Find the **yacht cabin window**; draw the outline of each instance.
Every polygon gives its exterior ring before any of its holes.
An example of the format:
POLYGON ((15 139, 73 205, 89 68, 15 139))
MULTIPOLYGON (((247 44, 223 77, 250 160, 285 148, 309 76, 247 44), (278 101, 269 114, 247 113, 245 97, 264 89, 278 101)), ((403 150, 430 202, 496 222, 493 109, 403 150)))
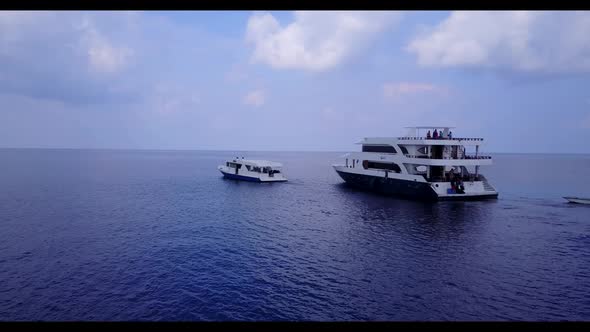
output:
POLYGON ((428 147, 424 146, 422 147, 421 147, 418 149, 417 150, 418 153, 424 154, 428 154, 428 147))
POLYGON ((227 167, 240 169, 242 165, 237 163, 229 162, 227 162, 226 165, 227 167))
POLYGON ((390 163, 378 162, 368 161, 364 160, 363 163, 364 168, 367 169, 367 168, 385 170, 392 171, 396 173, 401 173, 401 168, 395 163, 390 163))
POLYGON ((396 149, 393 146, 389 145, 366 145, 366 144, 362 146, 362 152, 368 152, 389 153, 393 153, 393 154, 397 153, 396 149))

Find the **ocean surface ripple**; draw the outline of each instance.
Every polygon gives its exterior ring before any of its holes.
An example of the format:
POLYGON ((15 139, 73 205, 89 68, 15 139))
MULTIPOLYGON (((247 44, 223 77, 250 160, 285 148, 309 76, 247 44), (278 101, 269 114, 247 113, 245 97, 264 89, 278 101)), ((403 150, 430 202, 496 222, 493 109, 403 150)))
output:
POLYGON ((288 183, 260 184, 223 179, 215 167, 236 153, 205 151, 20 150, 4 149, 0 151, 0 320, 218 321, 449 320, 590 320, 590 207, 568 204, 561 196, 587 194, 590 156, 494 155, 494 165, 481 170, 500 192, 498 201, 424 203, 385 197, 348 188, 330 166, 342 153, 262 152, 241 153, 247 158, 283 161, 288 183))

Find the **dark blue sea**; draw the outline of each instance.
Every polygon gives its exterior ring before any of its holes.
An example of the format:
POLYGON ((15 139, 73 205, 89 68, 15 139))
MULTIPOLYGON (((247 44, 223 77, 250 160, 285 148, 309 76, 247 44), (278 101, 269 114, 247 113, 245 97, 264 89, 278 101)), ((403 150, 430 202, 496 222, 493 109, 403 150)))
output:
POLYGON ((561 196, 573 195, 590 196, 590 155, 552 155, 494 154, 494 164, 481 170, 500 193, 498 201, 423 203, 379 196, 347 188, 330 166, 342 153, 318 152, 246 152, 69 150, 4 149, 0 151, 0 320, 140 320, 144 321, 229 320, 248 321, 485 320, 590 320, 590 206, 568 204, 561 196), (288 183, 260 184, 223 179, 215 167, 235 155, 284 162, 288 183))

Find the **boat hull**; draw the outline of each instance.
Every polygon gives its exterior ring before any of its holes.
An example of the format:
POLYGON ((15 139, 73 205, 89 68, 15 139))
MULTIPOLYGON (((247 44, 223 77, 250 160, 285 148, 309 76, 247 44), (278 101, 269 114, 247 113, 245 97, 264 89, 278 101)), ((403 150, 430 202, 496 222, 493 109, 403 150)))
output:
POLYGON ((590 205, 590 198, 569 197, 568 197, 562 197, 567 200, 571 203, 580 204, 590 205))
POLYGON ((432 188, 430 183, 426 182, 420 182, 409 180, 390 178, 354 173, 345 172, 336 170, 340 177, 350 186, 363 190, 373 192, 384 195, 424 201, 439 201, 460 200, 458 201, 493 199, 497 198, 498 193, 488 194, 458 194, 441 196, 432 188))
POLYGON ((430 186, 428 183, 421 183, 413 181, 379 177, 367 175, 343 172, 338 170, 336 171, 345 182, 352 187, 366 191, 374 192, 382 195, 395 196, 418 200, 433 201, 437 200, 438 196, 430 186))
POLYGON ((286 179, 261 179, 257 177, 253 177, 242 175, 224 172, 225 171, 220 170, 224 177, 229 179, 245 181, 252 182, 284 182, 288 180, 286 179))

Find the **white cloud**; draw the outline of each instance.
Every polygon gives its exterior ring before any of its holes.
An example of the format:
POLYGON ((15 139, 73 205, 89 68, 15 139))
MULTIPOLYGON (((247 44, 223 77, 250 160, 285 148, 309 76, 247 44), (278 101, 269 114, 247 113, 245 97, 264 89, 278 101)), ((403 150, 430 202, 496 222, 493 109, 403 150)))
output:
POLYGON ((263 106, 266 100, 266 94, 264 91, 260 90, 256 90, 248 93, 243 99, 243 103, 246 105, 257 107, 263 106))
POLYGON ((586 36, 590 28, 590 12, 532 12, 520 11, 498 12, 459 12, 453 13, 437 26, 422 34, 409 43, 406 50, 417 55, 419 65, 443 67, 465 66, 509 69, 526 72, 543 72, 547 73, 585 71, 590 71, 590 39, 586 36))
MULTIPOLYGON (((47 57, 58 53, 60 58, 69 57, 68 59, 63 59, 69 66, 76 65, 80 54, 84 57, 90 69, 103 73, 113 73, 122 70, 128 63, 133 52, 131 48, 126 46, 115 46, 111 37, 107 35, 97 27, 96 21, 107 18, 106 15, 100 15, 72 13, 44 12, 0 12, 0 54, 17 60, 24 55, 29 57, 36 54, 47 57)), ((117 15, 123 20, 130 20, 133 16, 127 15, 117 15)))
POLYGON ((128 73, 138 38, 133 38, 136 34, 129 27, 134 20, 134 15, 129 14, 76 12, 1 12, 0 17, 0 64, 3 74, 0 78, 0 92, 20 94, 37 98, 50 99, 79 103, 107 103, 115 100, 120 101, 134 99, 144 91, 137 87, 144 82, 131 84, 128 73))
POLYGON ((84 19, 81 25, 81 29, 83 32, 81 39, 81 43, 87 52, 89 64, 95 71, 106 73, 114 73, 123 69, 128 63, 133 52, 129 47, 123 46, 114 46, 112 42, 107 39, 95 26, 90 20, 84 19))
POLYGON ((25 11, 21 12, 0 12, 0 92, 73 103, 80 105, 95 104, 145 102, 165 112, 183 108, 197 103, 193 91, 203 92, 200 75, 195 75, 194 70, 200 71, 201 66, 213 72, 221 72, 222 63, 233 56, 226 52, 233 40, 233 49, 241 43, 218 34, 205 32, 190 25, 178 24, 173 20, 156 14, 129 12, 78 12, 25 11), (160 83, 171 86, 168 92, 154 91, 153 87, 160 83), (196 63, 192 71, 186 71, 186 63, 196 63), (206 48, 200 47, 204 44, 212 46, 206 48))
POLYGON ((425 93, 435 93, 441 95, 445 95, 449 92, 447 89, 436 85, 425 83, 400 82, 398 83, 385 83, 383 86, 383 94, 385 98, 392 99, 397 99, 401 97, 409 95, 413 95, 425 93))
POLYGON ((330 11, 296 11, 294 15, 294 21, 283 28, 275 17, 268 13, 258 13, 250 17, 247 24, 246 41, 255 46, 251 61, 264 63, 278 69, 300 69, 314 71, 323 71, 336 67, 358 52, 387 27, 399 19, 400 14, 395 12, 330 11))

